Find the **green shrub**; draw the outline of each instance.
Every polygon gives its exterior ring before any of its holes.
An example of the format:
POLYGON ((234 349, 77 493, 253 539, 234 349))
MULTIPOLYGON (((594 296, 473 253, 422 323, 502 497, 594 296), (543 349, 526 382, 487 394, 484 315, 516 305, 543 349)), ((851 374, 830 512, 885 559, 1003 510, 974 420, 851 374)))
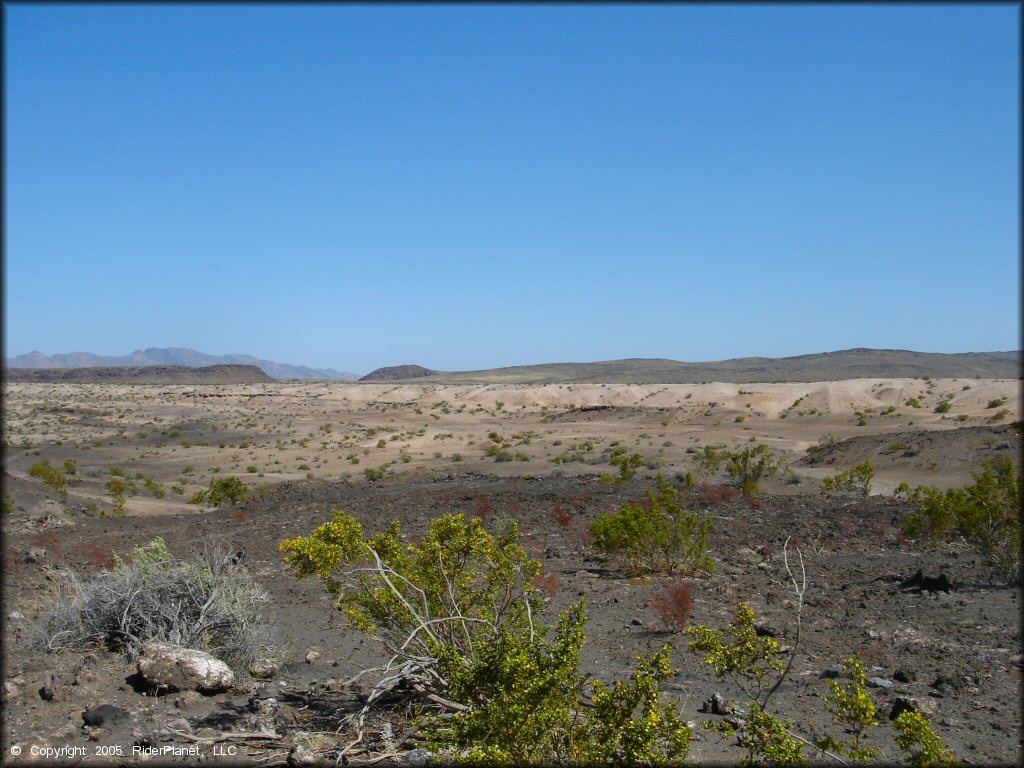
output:
POLYGON ((1008 409, 1001 409, 986 420, 990 423, 996 423, 1002 421, 1009 413, 1008 409))
POLYGON ((951 409, 951 404, 949 400, 944 400, 937 404, 934 410, 935 413, 948 413, 951 409))
POLYGON ((584 710, 578 702, 587 678, 579 672, 580 652, 585 641, 586 605, 582 601, 562 614, 554 633, 536 619, 544 602, 531 583, 539 574, 541 564, 529 558, 518 542, 518 523, 509 519, 497 535, 488 533, 480 519, 448 514, 432 521, 420 544, 403 543, 397 521, 381 534, 365 539, 360 523, 349 513, 337 512, 310 536, 286 540, 279 545, 298 577, 316 574, 335 597, 351 628, 364 632, 382 645, 390 660, 367 702, 364 712, 385 692, 400 687, 421 693, 420 725, 437 752, 456 762, 534 764, 606 762, 640 764, 685 756, 690 733, 673 708, 660 703, 657 685, 672 675, 666 649, 641 663, 631 682, 609 688, 600 683, 592 684, 593 707, 584 710))
POLYGON ((695 460, 696 467, 701 474, 710 474, 716 472, 718 468, 725 459, 725 455, 721 451, 724 446, 706 445, 699 451, 695 460))
POLYGON ((619 467, 619 477, 609 474, 601 474, 598 479, 601 483, 617 487, 632 479, 636 476, 637 469, 644 464, 644 457, 639 454, 631 454, 627 455, 623 452, 613 451, 609 461, 614 466, 619 467))
POLYGON ((47 460, 34 463, 30 468, 28 474, 33 477, 41 479, 44 483, 52 488, 63 497, 67 496, 66 484, 67 479, 64 473, 58 468, 52 466, 47 460))
POLYGON ((590 530, 595 548, 604 555, 618 561, 628 570, 635 573, 656 572, 669 574, 683 572, 714 573, 714 564, 708 553, 708 538, 714 525, 710 517, 701 518, 696 512, 682 509, 679 503, 677 490, 659 474, 657 478, 657 491, 647 491, 648 503, 624 504, 618 513, 601 515, 591 525, 590 530))
POLYGON ((906 760, 907 764, 919 768, 941 768, 960 765, 952 753, 946 748, 941 739, 934 731, 926 717, 918 711, 907 710, 903 712, 895 718, 893 725, 897 732, 896 742, 900 748, 909 753, 906 760))
MULTIPOLYGON (((778 657, 783 651, 776 640, 756 633, 754 612, 742 603, 732 623, 722 632, 702 625, 688 629, 691 650, 704 654, 704 662, 713 668, 720 677, 729 676, 750 700, 747 714, 737 723, 704 723, 710 728, 730 737, 738 732, 739 743, 747 749, 747 755, 739 764, 806 765, 805 749, 814 750, 819 757, 827 757, 839 764, 846 764, 847 757, 856 763, 865 763, 877 754, 875 750, 861 745, 871 727, 877 725, 876 708, 867 691, 864 666, 857 657, 847 659, 843 666, 843 679, 826 681, 829 691, 824 697, 825 711, 853 738, 840 740, 828 735, 818 735, 810 739, 797 735, 793 721, 784 721, 767 710, 769 699, 787 675, 800 640, 800 606, 797 612, 797 633, 787 666, 778 657)), ((921 749, 909 755, 907 762, 916 766, 947 766, 955 764, 955 758, 948 752, 923 715, 905 712, 894 723, 900 748, 910 751, 918 745, 921 749)), ((800 605, 806 584, 800 588, 794 579, 800 605)))
POLYGON ((689 650, 704 654, 703 662, 713 668, 718 676, 729 676, 738 687, 754 701, 763 705, 764 699, 770 688, 767 683, 769 678, 782 673, 785 667, 778 658, 782 646, 771 636, 757 634, 755 626, 755 613, 748 605, 741 603, 732 622, 725 631, 712 630, 702 624, 685 630, 690 639, 689 650))
POLYGON ((112 503, 113 503, 115 512, 123 514, 126 500, 126 493, 128 489, 128 483, 123 479, 119 477, 110 477, 106 483, 106 487, 111 496, 112 503))
POLYGON ((748 493, 756 493, 759 481, 776 473, 782 467, 782 461, 775 456, 765 445, 757 445, 753 447, 747 446, 740 451, 729 451, 722 454, 726 464, 726 470, 731 480, 738 486, 748 493))
POLYGON ((843 663, 843 679, 826 679, 826 686, 831 690, 824 698, 826 711, 831 715, 834 721, 844 726, 844 731, 853 735, 852 741, 841 741, 826 735, 815 739, 814 744, 821 749, 849 757, 855 762, 866 763, 877 754, 877 750, 860 745, 872 726, 878 725, 876 707, 866 689, 866 674, 864 666, 858 657, 854 655, 843 663))
POLYGON ((919 507, 904 520, 903 532, 912 537, 928 536, 941 541, 956 536, 979 549, 991 565, 1012 582, 1020 579, 1022 523, 1020 514, 1024 477, 1007 457, 982 463, 982 472, 971 472, 975 482, 963 488, 942 491, 933 487, 920 486, 908 495, 919 507))
POLYGON ((189 502, 194 504, 207 503, 212 506, 219 507, 225 504, 234 505, 248 494, 248 489, 236 476, 228 476, 224 477, 211 479, 207 490, 196 493, 189 502))
POLYGON ((994 398, 989 401, 986 408, 991 409, 998 408, 1006 403, 1006 398, 994 398))
POLYGON ((839 444, 839 438, 830 432, 821 436, 816 444, 809 446, 806 450, 807 453, 815 453, 829 450, 839 444))
POLYGON ((869 460, 850 469, 836 474, 823 480, 820 485, 821 492, 831 495, 844 492, 858 492, 868 496, 871 486, 871 481, 875 473, 873 466, 869 460))

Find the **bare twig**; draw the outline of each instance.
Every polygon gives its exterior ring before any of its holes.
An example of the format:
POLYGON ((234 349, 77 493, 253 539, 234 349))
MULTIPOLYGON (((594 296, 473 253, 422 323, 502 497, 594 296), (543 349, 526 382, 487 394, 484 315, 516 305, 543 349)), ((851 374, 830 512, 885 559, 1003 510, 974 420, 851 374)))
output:
POLYGON ((801 573, 801 581, 798 583, 788 561, 788 544, 790 539, 787 537, 783 550, 784 564, 792 582, 798 601, 797 605, 796 618, 797 625, 795 641, 786 666, 784 670, 765 698, 762 709, 766 711, 768 703, 771 697, 780 686, 787 676, 791 668, 800 644, 802 628, 802 613, 804 602, 804 596, 807 585, 807 580, 801 551, 798 547, 796 551, 798 556, 801 573))
POLYGON ((279 740, 283 738, 280 734, 269 732, 261 732, 221 733, 215 736, 209 737, 201 737, 175 730, 165 726, 164 731, 174 736, 198 743, 212 743, 231 740, 279 740))

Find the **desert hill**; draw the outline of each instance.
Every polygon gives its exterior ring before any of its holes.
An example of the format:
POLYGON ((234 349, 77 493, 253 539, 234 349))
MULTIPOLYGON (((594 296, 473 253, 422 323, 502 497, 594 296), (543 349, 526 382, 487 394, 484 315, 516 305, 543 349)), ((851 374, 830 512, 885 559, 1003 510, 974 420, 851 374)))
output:
POLYGON ((360 378, 359 381, 386 381, 415 379, 438 374, 439 372, 417 365, 399 365, 401 366, 381 367, 360 378))
POLYGON ((451 383, 538 384, 559 382, 612 383, 689 384, 709 382, 755 383, 834 381, 862 378, 968 378, 978 376, 984 378, 1020 378, 1021 355, 1020 351, 968 353, 926 353, 902 350, 856 348, 847 350, 780 358, 752 357, 706 362, 684 362, 667 359, 646 359, 636 358, 590 363, 559 363, 509 367, 463 372, 438 372, 423 378, 423 382, 451 383))
POLYGON ((172 347, 137 350, 126 356, 107 356, 84 352, 48 356, 36 351, 5 360, 5 367, 11 369, 19 368, 54 369, 135 366, 184 366, 192 368, 226 365, 256 366, 275 379, 328 380, 353 380, 357 378, 357 374, 329 369, 319 369, 279 363, 242 354, 210 355, 192 349, 172 347))

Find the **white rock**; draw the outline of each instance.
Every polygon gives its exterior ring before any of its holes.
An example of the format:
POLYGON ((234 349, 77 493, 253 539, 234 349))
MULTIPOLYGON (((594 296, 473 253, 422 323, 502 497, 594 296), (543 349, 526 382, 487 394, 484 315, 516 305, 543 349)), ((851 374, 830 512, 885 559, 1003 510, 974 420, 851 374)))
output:
POLYGON ((168 644, 152 643, 142 647, 138 663, 138 671, 149 684, 180 690, 193 690, 205 692, 214 692, 229 689, 234 681, 233 672, 224 662, 205 652, 168 644))
POLYGON ((302 744, 296 744, 291 750, 287 758, 288 765, 293 766, 305 766, 318 764, 319 760, 318 756, 302 744))

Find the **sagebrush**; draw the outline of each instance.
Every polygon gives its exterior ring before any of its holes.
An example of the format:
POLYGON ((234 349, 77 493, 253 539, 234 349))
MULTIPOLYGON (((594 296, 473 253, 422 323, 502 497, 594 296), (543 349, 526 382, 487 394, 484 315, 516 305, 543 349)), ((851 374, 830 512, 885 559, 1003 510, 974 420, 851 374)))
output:
POLYGON ((101 645, 115 648, 134 658, 145 643, 162 642, 208 651, 243 675, 254 660, 273 655, 273 637, 269 626, 262 620, 262 614, 270 595, 237 563, 233 552, 224 546, 210 545, 194 559, 180 559, 170 552, 162 538, 136 548, 127 560, 115 556, 115 567, 86 578, 69 569, 54 572, 55 593, 43 609, 34 634, 34 646, 45 653, 101 645))

